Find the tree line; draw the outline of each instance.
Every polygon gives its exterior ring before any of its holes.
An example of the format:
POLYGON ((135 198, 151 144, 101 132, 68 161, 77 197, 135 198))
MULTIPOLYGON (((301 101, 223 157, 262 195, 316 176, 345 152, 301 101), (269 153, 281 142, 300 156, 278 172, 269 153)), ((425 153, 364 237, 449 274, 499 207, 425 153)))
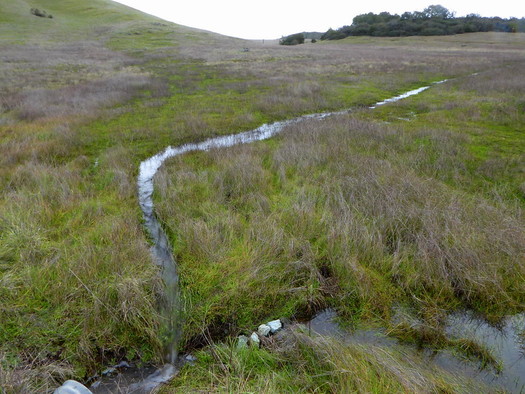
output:
POLYGON ((490 31, 501 32, 525 32, 525 18, 512 18, 506 19, 498 17, 482 17, 476 14, 470 14, 464 17, 455 17, 453 12, 440 5, 431 5, 422 11, 406 12, 401 15, 384 12, 377 14, 369 13, 356 16, 350 26, 344 26, 336 30, 330 29, 322 35, 321 40, 335 40, 345 38, 349 36, 386 36, 393 37, 397 36, 434 35, 449 35, 476 32, 486 32, 490 31))
POLYGON ((384 12, 377 14, 371 12, 354 17, 351 25, 335 29, 330 29, 324 33, 297 33, 280 39, 280 45, 295 45, 304 43, 305 39, 337 40, 352 36, 385 36, 389 37, 406 36, 413 36, 450 35, 475 32, 505 32, 510 33, 525 32, 525 18, 510 18, 506 19, 498 17, 482 17, 477 14, 472 14, 462 17, 455 17, 454 13, 440 5, 430 5, 422 11, 405 12, 401 15, 384 12))

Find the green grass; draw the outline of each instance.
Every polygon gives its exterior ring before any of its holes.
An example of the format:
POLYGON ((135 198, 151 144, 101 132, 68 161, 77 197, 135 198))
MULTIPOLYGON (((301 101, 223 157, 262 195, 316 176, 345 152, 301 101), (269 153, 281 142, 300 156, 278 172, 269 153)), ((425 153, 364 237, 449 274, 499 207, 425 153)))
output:
MULTIPOLYGON (((496 47, 488 35, 465 36, 471 48, 467 56, 461 52, 462 40, 449 42, 446 52, 438 39, 426 39, 423 47, 413 48, 414 40, 352 42, 287 48, 227 38, 168 23, 111 2, 45 1, 24 2, 12 0, 0 3, 0 48, 6 60, 0 67, 0 384, 8 390, 46 391, 70 376, 81 380, 121 358, 160 362, 162 355, 159 330, 162 320, 156 309, 163 288, 151 256, 136 197, 136 177, 140 161, 170 145, 251 129, 263 123, 308 113, 365 105, 447 76, 465 75, 479 69, 496 70, 518 60, 523 48, 514 35, 498 36, 496 47), (54 19, 37 18, 29 13, 31 6, 46 10, 54 19)), ((411 293, 432 298, 435 288, 424 288, 423 274, 413 266, 414 245, 407 245, 400 256, 393 256, 392 245, 354 243, 353 232, 363 228, 394 240, 418 229, 420 223, 413 217, 378 228, 368 211, 355 212, 361 227, 346 228, 341 220, 338 234, 327 232, 339 213, 329 209, 340 190, 329 188, 330 174, 339 167, 330 153, 312 150, 302 159, 285 138, 234 151, 228 159, 218 154, 192 154, 177 161, 186 174, 168 168, 161 176, 167 187, 157 189, 158 206, 180 262, 188 317, 183 346, 190 346, 207 326, 211 331, 231 322, 230 331, 254 326, 267 317, 306 315, 326 305, 339 306, 347 320, 387 317, 394 299, 406 300, 411 293), (402 275, 401 285, 393 281, 393 263, 402 275), (171 177, 180 177, 180 186, 171 177)), ((343 157, 356 150, 357 166, 369 159, 392 161, 394 171, 381 173, 378 162, 372 161, 381 181, 406 172, 406 160, 417 158, 418 140, 427 147, 428 160, 422 160, 410 175, 422 186, 444 151, 447 170, 438 173, 439 188, 452 202, 457 196, 470 216, 479 195, 504 212, 502 217, 516 216, 516 196, 523 187, 520 159, 522 119, 518 94, 510 105, 504 89, 482 101, 479 93, 457 88, 457 92, 435 87, 436 96, 427 95, 412 99, 413 108, 393 107, 356 115, 384 141, 367 140, 367 133, 346 145, 347 125, 321 126, 336 139, 318 142, 334 148, 343 157), (395 112, 418 114, 399 134, 368 125, 394 117, 395 112), (451 96, 466 100, 478 118, 459 121, 464 110, 445 107, 451 96), (443 142, 436 133, 420 131, 425 123, 445 122, 450 130, 443 142), (447 120, 452 113, 456 119, 454 124, 447 120)), ((501 286, 519 309, 520 284, 508 276, 501 286)), ((477 291, 475 307, 484 310, 491 294, 471 286, 477 291)), ((449 305, 459 302, 448 286, 439 302, 449 305)), ((470 243, 481 243, 487 235, 485 230, 470 243)), ((299 130, 306 137, 312 133, 299 130)))
POLYGON ((468 388, 473 388, 477 385, 424 363, 415 352, 396 347, 384 348, 374 345, 343 344, 317 337, 309 337, 299 330, 288 332, 286 339, 277 340, 267 348, 236 349, 235 344, 213 344, 206 349, 196 352, 197 362, 192 366, 188 365, 184 367, 177 378, 163 392, 181 391, 238 392, 320 392, 324 393, 347 392, 463 392, 468 388))
MULTIPOLYGON (((523 185, 525 178, 523 167, 525 144, 523 133, 525 126, 525 117, 520 109, 524 105, 520 97, 521 83, 515 66, 507 66, 504 71, 512 76, 502 81, 499 70, 491 71, 436 87, 431 97, 415 97, 410 104, 402 102, 388 108, 379 108, 374 117, 378 116, 391 124, 416 132, 423 128, 441 128, 464 140, 462 147, 465 156, 463 173, 448 174, 444 179, 453 186, 475 194, 482 193, 488 197, 497 193, 503 193, 506 199, 517 199, 523 201, 523 185)), ((437 151, 432 155, 438 160, 437 151)), ((423 142, 417 139, 417 144, 423 142)), ((427 144, 432 143, 426 139, 427 144)))
POLYGON ((0 4, 0 13, 5 24, 1 28, 3 39, 21 41, 35 42, 43 39, 42 35, 52 43, 82 39, 87 33, 93 35, 97 28, 109 27, 118 28, 119 24, 131 22, 161 21, 157 18, 147 16, 140 12, 117 3, 100 0, 93 0, 88 4, 73 0, 66 1, 48 0, 35 0, 29 3, 19 0, 9 0, 0 4), (37 8, 53 15, 53 19, 35 17, 29 12, 31 8, 37 8))
MULTIPOLYGON (((221 337, 216 327, 228 326, 230 333, 255 327, 262 321, 282 316, 293 318, 305 316, 328 306, 337 308, 339 315, 353 324, 374 323, 389 327, 395 306, 409 305, 432 329, 424 331, 393 326, 390 333, 435 348, 450 347, 497 367, 499 362, 479 344, 446 338, 438 322, 448 310, 473 309, 493 321, 524 309, 522 256, 525 248, 523 228, 523 157, 520 153, 522 115, 516 114, 508 134, 509 117, 515 104, 514 92, 502 93, 509 81, 496 71, 484 78, 465 77, 449 84, 436 86, 417 97, 372 111, 358 111, 352 116, 300 123, 274 141, 232 148, 221 152, 192 154, 171 160, 158 177, 157 209, 169 232, 180 267, 181 285, 186 307, 184 341, 192 346, 204 326, 221 337), (514 143, 493 145, 492 141, 513 136, 514 143), (471 87, 487 94, 479 105, 471 87), (465 111, 480 113, 475 117, 466 117, 465 111), (484 147, 484 155, 477 154, 476 147, 484 147), (480 142, 483 135, 489 135, 484 146, 480 142), (473 118, 476 126, 464 127, 473 118)), ((517 79, 513 89, 523 89, 517 79)), ((258 384, 255 377, 249 383, 258 384)))

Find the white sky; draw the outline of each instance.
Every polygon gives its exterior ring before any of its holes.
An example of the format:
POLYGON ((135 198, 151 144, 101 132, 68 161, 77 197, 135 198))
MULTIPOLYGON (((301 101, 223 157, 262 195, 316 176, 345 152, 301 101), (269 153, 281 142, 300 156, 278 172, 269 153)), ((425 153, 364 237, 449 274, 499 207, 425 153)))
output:
POLYGON ((309 31, 325 32, 330 27, 335 29, 344 25, 350 25, 355 15, 371 12, 378 13, 384 11, 400 14, 406 11, 420 11, 432 4, 440 4, 460 16, 473 13, 483 16, 518 17, 525 17, 525 0, 501 0, 497 1, 477 0, 400 0, 396 1, 378 0, 369 3, 365 1, 339 0, 309 2, 294 0, 269 0, 257 2, 234 0, 118 0, 118 2, 178 24, 198 28, 236 37, 251 39, 271 39, 298 32, 309 31))

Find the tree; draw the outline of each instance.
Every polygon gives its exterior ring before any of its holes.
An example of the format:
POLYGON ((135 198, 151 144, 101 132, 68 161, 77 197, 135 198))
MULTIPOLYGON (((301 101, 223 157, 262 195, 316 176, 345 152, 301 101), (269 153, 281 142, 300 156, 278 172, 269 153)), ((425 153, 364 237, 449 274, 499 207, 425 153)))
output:
POLYGON ((303 44, 305 40, 304 34, 302 33, 297 33, 284 37, 282 37, 279 42, 280 45, 294 45, 303 44))
POLYGON ((515 18, 503 19, 499 17, 486 18, 476 14, 470 14, 465 17, 455 17, 453 12, 440 5, 430 5, 422 11, 404 12, 401 16, 384 12, 378 14, 370 13, 358 15, 354 18, 351 26, 344 26, 336 30, 330 29, 322 35, 321 40, 336 40, 351 36, 367 35, 372 36, 399 36, 422 35, 445 35, 460 34, 468 32, 484 32, 488 31, 509 32, 525 32, 525 18, 519 19, 515 18))
POLYGON ((423 14, 428 18, 432 18, 449 19, 454 17, 454 13, 451 12, 446 8, 440 5, 430 5, 430 6, 426 8, 423 10, 423 14))

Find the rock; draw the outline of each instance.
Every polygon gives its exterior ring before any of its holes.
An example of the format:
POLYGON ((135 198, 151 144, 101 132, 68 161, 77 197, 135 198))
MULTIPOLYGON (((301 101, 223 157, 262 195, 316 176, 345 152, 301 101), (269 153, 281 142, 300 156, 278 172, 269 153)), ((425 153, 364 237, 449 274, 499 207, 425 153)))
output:
POLYGON ((112 367, 119 369, 127 368, 131 368, 130 364, 128 362, 124 361, 120 361, 120 362, 112 367))
POLYGON ((82 384, 74 380, 66 380, 63 385, 58 388, 54 391, 54 394, 92 394, 92 391, 91 391, 86 387, 82 384))
POLYGON ((270 327, 270 331, 272 334, 278 331, 283 327, 282 323, 278 318, 277 320, 271 321, 267 323, 267 327, 268 325, 270 327))
POLYGON ((102 376, 106 376, 115 374, 117 371, 118 370, 114 367, 110 367, 101 372, 101 373, 102 376))
POLYGON ((192 365, 197 361, 197 357, 191 354, 188 354, 184 356, 184 361, 189 364, 192 365))
POLYGON ((191 354, 186 354, 182 359, 184 364, 189 364, 190 366, 194 366, 196 361, 197 361, 197 357, 191 354))
POLYGON ((248 337, 244 335, 240 335, 237 339, 237 349, 240 349, 247 348, 249 339, 248 337))
POLYGON ((249 339, 252 346, 256 346, 258 348, 260 345, 260 341, 261 343, 259 336, 256 332, 253 332, 250 337, 249 339))
POLYGON ((258 328, 258 334, 263 337, 265 337, 269 335, 271 331, 271 327, 265 324, 261 324, 258 328))

